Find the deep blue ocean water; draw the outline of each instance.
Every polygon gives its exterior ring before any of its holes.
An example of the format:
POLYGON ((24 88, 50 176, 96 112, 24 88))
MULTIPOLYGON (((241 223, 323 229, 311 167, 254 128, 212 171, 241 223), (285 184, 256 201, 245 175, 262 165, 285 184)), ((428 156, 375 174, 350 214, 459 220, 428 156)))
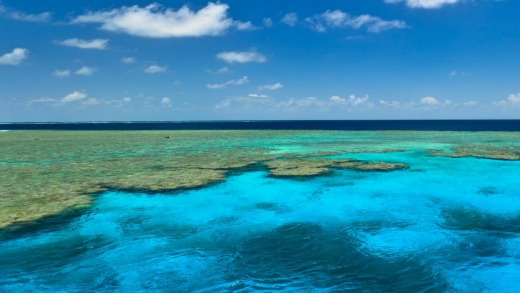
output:
POLYGON ((0 239, 0 292, 84 292, 88 291, 113 292, 249 292, 253 291, 346 292, 520 292, 520 187, 518 173, 520 162, 468 158, 458 159, 425 156, 421 152, 410 151, 401 153, 353 155, 359 159, 405 162, 412 167, 406 170, 382 173, 339 170, 330 175, 301 180, 269 178, 264 171, 248 171, 232 176, 222 183, 201 189, 165 194, 130 193, 111 191, 98 195, 92 208, 74 217, 58 219, 0 239))
POLYGON ((288 121, 191 121, 169 122, 83 122, 57 123, 53 122, 39 123, 0 123, 0 130, 420 130, 443 131, 520 131, 520 120, 301 120, 292 120, 288 121))

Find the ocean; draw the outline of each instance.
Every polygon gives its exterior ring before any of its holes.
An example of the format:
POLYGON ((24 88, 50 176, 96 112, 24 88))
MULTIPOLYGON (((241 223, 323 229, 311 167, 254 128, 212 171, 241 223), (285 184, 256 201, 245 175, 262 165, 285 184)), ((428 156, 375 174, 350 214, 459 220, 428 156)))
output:
POLYGON ((0 140, 0 292, 250 292, 263 291, 316 292, 520 292, 520 159, 520 121, 484 120, 480 121, 323 121, 179 122, 1 124, 0 140))
POLYGON ((175 122, 139 121, 117 122, 54 122, 32 123, 0 123, 0 129, 9 130, 349 130, 353 131, 360 130, 412 130, 435 131, 520 131, 520 120, 287 120, 285 121, 179 121, 175 122))

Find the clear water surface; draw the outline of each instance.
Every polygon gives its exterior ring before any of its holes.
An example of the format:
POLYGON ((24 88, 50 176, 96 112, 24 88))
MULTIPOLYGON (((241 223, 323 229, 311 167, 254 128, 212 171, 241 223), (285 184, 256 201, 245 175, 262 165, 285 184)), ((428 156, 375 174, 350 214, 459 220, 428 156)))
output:
POLYGON ((266 291, 346 292, 520 292, 520 189, 518 173, 520 162, 467 158, 426 157, 420 150, 398 153, 348 155, 363 159, 404 162, 410 165, 410 169, 385 173, 362 172, 339 170, 330 175, 303 180, 269 178, 262 170, 237 173, 222 183, 195 190, 165 194, 128 193, 112 191, 98 195, 92 208, 75 217, 54 220, 0 238, 0 292, 39 291, 67 292, 102 291, 119 292, 160 291, 173 292, 266 291))

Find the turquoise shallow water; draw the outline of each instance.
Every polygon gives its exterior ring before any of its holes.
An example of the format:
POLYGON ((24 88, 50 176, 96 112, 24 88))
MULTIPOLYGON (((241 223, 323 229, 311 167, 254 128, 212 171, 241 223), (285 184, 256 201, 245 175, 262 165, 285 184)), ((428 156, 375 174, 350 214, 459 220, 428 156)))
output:
POLYGON ((420 152, 348 155, 361 159, 403 162, 412 166, 407 170, 384 173, 345 171, 336 171, 331 175, 302 180, 268 178, 264 171, 246 172, 232 176, 222 183, 201 189, 169 194, 151 194, 108 192, 98 195, 92 208, 79 216, 62 219, 0 238, 0 291, 42 291, 69 292, 90 290, 123 292, 138 291, 204 292, 227 291, 284 290, 319 292, 491 292, 520 292, 520 186, 517 181, 520 162, 465 158, 459 159, 426 156, 420 152))

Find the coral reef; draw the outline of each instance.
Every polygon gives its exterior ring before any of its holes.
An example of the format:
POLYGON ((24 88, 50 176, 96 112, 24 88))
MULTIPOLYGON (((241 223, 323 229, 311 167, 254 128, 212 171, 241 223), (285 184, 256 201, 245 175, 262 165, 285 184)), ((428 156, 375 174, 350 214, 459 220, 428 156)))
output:
POLYGON ((265 162, 265 164, 269 169, 271 177, 297 177, 314 176, 329 173, 333 168, 342 169, 349 169, 363 171, 389 171, 403 169, 409 167, 405 164, 399 163, 373 162, 360 161, 349 159, 323 159, 310 158, 306 159, 299 159, 289 160, 285 159, 281 160, 276 160, 265 162))
POLYGON ((92 203, 92 195, 111 189, 132 190, 147 192, 161 192, 201 187, 224 180, 230 171, 251 167, 266 166, 271 177, 307 177, 325 174, 334 169, 349 169, 363 171, 388 171, 406 168, 406 164, 347 159, 343 156, 380 155, 383 160, 399 152, 416 152, 421 155, 426 151, 432 156, 459 157, 471 156, 481 158, 508 160, 519 160, 520 134, 492 132, 485 133, 392 131, 380 132, 312 131, 11 131, 0 134, 0 228, 15 227, 54 215, 87 207, 92 203))
POLYGON ((429 156, 438 156, 455 158, 470 157, 489 159, 500 160, 506 160, 515 161, 520 160, 520 150, 516 148, 508 147, 494 147, 478 145, 466 145, 462 146, 458 146, 451 149, 451 152, 447 152, 439 150, 429 150, 429 156))

